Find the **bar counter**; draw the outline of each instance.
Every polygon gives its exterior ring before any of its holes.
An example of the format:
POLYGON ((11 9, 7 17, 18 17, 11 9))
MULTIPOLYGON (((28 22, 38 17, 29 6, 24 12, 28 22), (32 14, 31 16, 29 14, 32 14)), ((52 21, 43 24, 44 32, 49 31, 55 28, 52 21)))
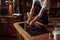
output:
POLYGON ((14 23, 14 26, 17 32, 17 40, 54 40, 53 37, 49 37, 49 33, 41 34, 43 35, 32 36, 28 33, 21 27, 17 24, 25 23, 23 22, 16 22, 18 23, 14 23))

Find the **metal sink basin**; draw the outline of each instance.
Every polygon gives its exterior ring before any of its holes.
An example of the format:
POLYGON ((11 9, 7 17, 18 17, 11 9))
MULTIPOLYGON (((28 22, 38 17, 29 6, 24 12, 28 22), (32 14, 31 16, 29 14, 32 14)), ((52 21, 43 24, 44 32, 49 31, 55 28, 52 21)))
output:
POLYGON ((34 36, 44 34, 48 32, 49 32, 46 28, 42 26, 37 23, 34 23, 32 27, 33 28, 26 28, 25 30, 26 25, 25 27, 25 22, 19 22, 21 23, 16 23, 18 24, 14 26, 19 27, 20 30, 22 28, 24 32, 28 33, 30 36, 34 36))

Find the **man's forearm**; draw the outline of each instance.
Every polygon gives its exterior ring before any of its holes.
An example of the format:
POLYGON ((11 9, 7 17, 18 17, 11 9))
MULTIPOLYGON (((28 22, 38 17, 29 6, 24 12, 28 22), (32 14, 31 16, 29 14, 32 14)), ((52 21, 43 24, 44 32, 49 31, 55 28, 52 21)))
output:
POLYGON ((42 8, 41 9, 38 15, 37 15, 39 19, 41 16, 42 16, 45 10, 46 9, 42 8))
POLYGON ((34 21, 41 17, 43 13, 45 10, 46 9, 41 8, 40 12, 39 13, 32 21, 34 21))
POLYGON ((33 5, 30 12, 29 18, 31 21, 34 14, 34 5, 33 5))

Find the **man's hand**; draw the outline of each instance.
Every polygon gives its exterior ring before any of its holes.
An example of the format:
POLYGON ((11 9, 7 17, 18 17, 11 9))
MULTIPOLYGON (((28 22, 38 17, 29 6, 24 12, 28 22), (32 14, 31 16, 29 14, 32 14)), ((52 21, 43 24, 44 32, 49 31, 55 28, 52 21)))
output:
POLYGON ((30 19, 27 20, 27 24, 30 29, 33 25, 35 21, 36 19, 37 21, 38 16, 34 17, 30 19))
POLYGON ((27 21, 27 24, 29 28, 31 28, 34 22, 33 20, 29 18, 27 21))
POLYGON ((30 28, 32 27, 34 22, 32 21, 31 21, 27 23, 29 29, 30 28))
POLYGON ((27 23, 30 29, 32 27, 36 19, 37 18, 32 18, 34 19, 29 21, 28 19, 27 23))
POLYGON ((32 27, 32 26, 34 22, 35 21, 30 21, 29 26, 32 27))

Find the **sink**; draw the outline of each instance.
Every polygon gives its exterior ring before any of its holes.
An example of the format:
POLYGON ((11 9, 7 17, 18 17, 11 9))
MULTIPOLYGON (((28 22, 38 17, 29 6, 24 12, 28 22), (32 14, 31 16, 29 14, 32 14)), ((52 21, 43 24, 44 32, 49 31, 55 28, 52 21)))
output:
POLYGON ((39 23, 34 23, 32 27, 31 28, 27 28, 28 27, 24 25, 26 24, 24 23, 20 23, 18 24, 19 26, 20 27, 31 36, 35 36, 47 33, 49 32, 45 27, 38 24, 39 23), (25 26, 26 28, 25 30, 25 26))

